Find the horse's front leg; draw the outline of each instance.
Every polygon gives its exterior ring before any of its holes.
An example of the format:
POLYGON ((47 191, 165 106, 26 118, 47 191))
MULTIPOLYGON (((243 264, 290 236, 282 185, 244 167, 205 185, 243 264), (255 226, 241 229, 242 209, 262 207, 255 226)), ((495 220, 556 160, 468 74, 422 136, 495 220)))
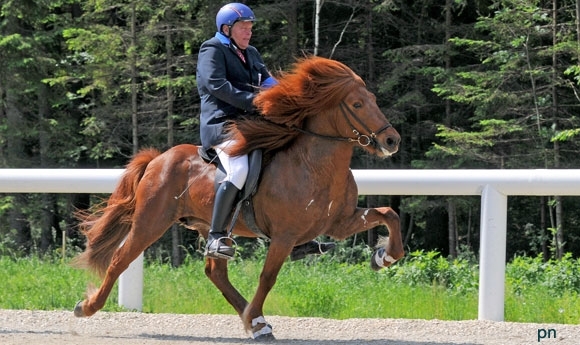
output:
POLYGON ((251 331, 253 339, 260 340, 271 340, 275 339, 272 333, 272 326, 267 323, 263 316, 263 305, 268 294, 276 283, 277 277, 285 260, 290 254, 294 245, 286 241, 276 241, 273 239, 269 247, 263 269, 261 273, 256 293, 250 304, 247 307, 243 315, 243 319, 246 330, 251 331))
POLYGON ((371 267, 375 270, 379 270, 382 268, 388 267, 404 256, 404 251, 400 226, 400 220, 398 215, 391 207, 369 208, 357 208, 353 216, 346 221, 342 221, 339 226, 327 234, 339 239, 343 239, 356 233, 368 230, 379 225, 386 225, 390 236, 385 240, 379 241, 379 247, 376 249, 371 258, 371 267))
POLYGON ((223 259, 210 259, 206 259, 205 272, 206 275, 212 282, 222 293, 224 297, 234 308, 240 317, 241 317, 248 303, 246 300, 231 283, 228 276, 227 260, 223 259))

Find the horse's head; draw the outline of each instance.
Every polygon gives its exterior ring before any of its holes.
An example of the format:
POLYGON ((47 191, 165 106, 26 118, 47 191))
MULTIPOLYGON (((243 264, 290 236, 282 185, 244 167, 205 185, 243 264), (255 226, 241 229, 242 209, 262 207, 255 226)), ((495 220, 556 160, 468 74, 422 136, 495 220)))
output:
POLYGON ((351 141, 355 141, 366 150, 381 157, 388 157, 397 152, 398 150, 401 138, 399 134, 381 111, 376 102, 375 96, 367 90, 363 83, 354 88, 350 92, 339 105, 340 111, 343 118, 342 130, 347 136, 347 132, 352 137, 351 141))
POLYGON ((366 150, 381 157, 388 157, 398 151, 401 138, 377 105, 375 95, 368 90, 363 80, 347 66, 338 61, 317 57, 311 57, 300 60, 295 66, 293 78, 281 81, 294 88, 286 87, 292 90, 299 89, 299 97, 293 96, 290 100, 293 106, 298 108, 305 118, 310 118, 308 132, 321 134, 327 138, 357 143, 366 150), (325 113, 329 116, 319 116, 325 113))

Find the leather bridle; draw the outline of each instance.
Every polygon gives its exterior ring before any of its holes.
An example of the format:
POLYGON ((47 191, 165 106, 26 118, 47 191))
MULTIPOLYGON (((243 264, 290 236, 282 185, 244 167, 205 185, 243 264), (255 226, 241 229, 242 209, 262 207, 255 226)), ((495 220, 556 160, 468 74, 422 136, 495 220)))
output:
POLYGON ((355 138, 323 135, 293 126, 292 128, 302 133, 325 139, 329 140, 355 142, 364 147, 368 146, 371 144, 378 149, 379 147, 376 137, 381 133, 391 127, 393 126, 388 122, 376 132, 372 132, 352 110, 342 101, 339 105, 344 118, 351 128, 353 133, 357 137, 355 138), (349 118, 349 114, 364 130, 367 134, 361 134, 353 125, 349 118))

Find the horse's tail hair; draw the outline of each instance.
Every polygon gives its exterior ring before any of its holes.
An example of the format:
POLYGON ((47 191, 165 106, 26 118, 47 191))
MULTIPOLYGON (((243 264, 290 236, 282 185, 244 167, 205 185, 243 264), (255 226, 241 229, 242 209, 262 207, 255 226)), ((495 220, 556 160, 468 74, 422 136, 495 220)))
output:
POLYGON ((79 211, 76 215, 80 222, 78 226, 87 239, 85 251, 76 257, 73 262, 74 266, 90 270, 103 278, 115 251, 119 247, 130 231, 132 226, 132 218, 135 210, 136 192, 137 187, 149 163, 161 153, 155 149, 147 149, 140 152, 129 162, 116 188, 109 198, 106 204, 102 203, 88 211, 79 211))

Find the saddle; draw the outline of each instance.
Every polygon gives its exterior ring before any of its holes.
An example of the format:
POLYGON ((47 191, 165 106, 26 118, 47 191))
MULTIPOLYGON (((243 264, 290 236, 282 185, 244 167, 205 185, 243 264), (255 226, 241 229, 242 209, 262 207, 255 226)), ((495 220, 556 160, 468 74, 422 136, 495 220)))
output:
MULTIPOLYGON (((252 198, 256 193, 262 169, 262 150, 252 150, 248 156, 249 164, 249 170, 247 178, 243 188, 238 194, 236 199, 234 211, 227 233, 230 235, 239 216, 240 211, 244 211, 242 213, 243 219, 248 228, 258 236, 262 238, 269 239, 269 237, 256 225, 255 216, 252 198)), ((216 174, 214 182, 214 191, 218 189, 220 183, 227 175, 222 165, 216 152, 212 149, 206 150, 200 145, 198 151, 199 156, 207 163, 217 165, 216 174)))

